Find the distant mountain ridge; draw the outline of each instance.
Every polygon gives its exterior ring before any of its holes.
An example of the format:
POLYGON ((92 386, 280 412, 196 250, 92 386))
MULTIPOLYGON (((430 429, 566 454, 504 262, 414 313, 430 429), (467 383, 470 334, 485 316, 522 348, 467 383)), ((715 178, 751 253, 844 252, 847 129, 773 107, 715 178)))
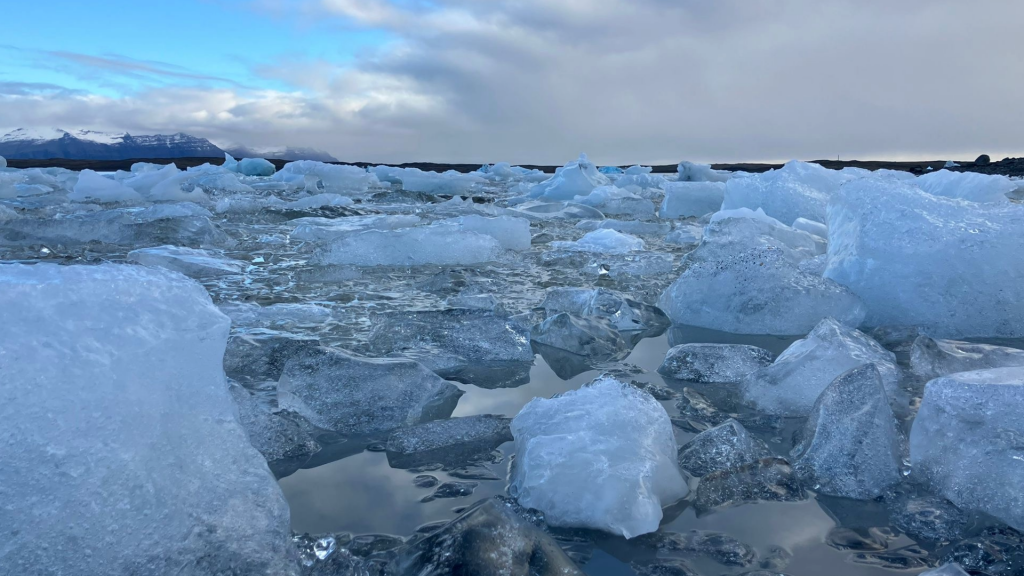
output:
MULTIPOLYGON (((32 129, 18 128, 0 137, 0 155, 8 159, 48 159, 105 160, 190 158, 209 158, 222 157, 226 151, 206 139, 183 133, 164 135, 132 135, 128 133, 111 133, 84 129, 66 130, 58 128, 48 129, 32 129)), ((338 161, 327 153, 309 148, 293 148, 267 149, 277 155, 260 155, 258 150, 237 146, 231 149, 242 154, 231 154, 237 157, 263 157, 289 160, 312 159, 323 161, 338 161)))

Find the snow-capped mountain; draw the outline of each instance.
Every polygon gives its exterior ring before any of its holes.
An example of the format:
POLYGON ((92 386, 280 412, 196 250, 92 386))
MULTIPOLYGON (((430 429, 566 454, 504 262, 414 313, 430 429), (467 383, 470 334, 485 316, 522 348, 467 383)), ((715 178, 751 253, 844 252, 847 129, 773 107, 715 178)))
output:
POLYGON ((322 150, 306 147, 263 148, 257 147, 248 147, 240 145, 223 146, 224 151, 236 158, 256 158, 275 159, 291 161, 302 160, 313 160, 323 162, 338 162, 337 158, 322 150))
POLYGON ((120 160, 140 158, 221 157, 225 152, 206 139, 180 133, 169 135, 142 135, 134 136, 127 133, 108 133, 82 129, 71 130, 55 129, 30 129, 18 128, 0 137, 0 156, 10 159, 41 159, 60 158, 90 160, 120 160))

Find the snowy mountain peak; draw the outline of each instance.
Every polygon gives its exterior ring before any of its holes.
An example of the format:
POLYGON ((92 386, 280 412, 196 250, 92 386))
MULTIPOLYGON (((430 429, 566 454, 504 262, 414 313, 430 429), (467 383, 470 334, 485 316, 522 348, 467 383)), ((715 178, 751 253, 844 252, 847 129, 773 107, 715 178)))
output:
POLYGON ((114 144, 122 142, 128 133, 109 133, 85 129, 66 130, 59 128, 17 128, 0 137, 0 142, 14 142, 19 141, 42 142, 58 139, 69 136, 76 139, 105 144, 114 144))

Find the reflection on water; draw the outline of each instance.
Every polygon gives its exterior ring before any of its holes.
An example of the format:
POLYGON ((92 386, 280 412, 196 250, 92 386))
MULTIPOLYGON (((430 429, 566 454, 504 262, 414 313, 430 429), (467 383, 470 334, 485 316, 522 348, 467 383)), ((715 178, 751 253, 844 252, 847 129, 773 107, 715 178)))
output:
MULTIPOLYGON (((390 467, 385 453, 361 450, 374 439, 351 441, 279 482, 291 507, 293 530, 312 533, 345 532, 356 534, 379 533, 409 536, 422 524, 455 518, 458 509, 484 498, 505 493, 513 443, 501 445, 493 462, 485 464, 498 480, 480 480, 472 495, 421 502, 437 487, 417 487, 414 478, 430 475, 439 482, 464 481, 457 471, 421 469, 399 470, 390 467)), ((878 552, 897 551, 913 544, 910 539, 887 527, 888 517, 882 505, 831 498, 813 499, 789 503, 767 502, 734 506, 698 517, 686 501, 667 508, 661 531, 684 533, 694 530, 724 533, 755 549, 758 560, 747 567, 725 566, 705 556, 688 557, 688 563, 702 574, 739 574, 765 566, 792 576, 861 576, 893 574, 891 570, 852 561, 855 551, 825 544, 838 525, 865 533, 868 528, 883 527, 879 533, 889 536, 871 542, 878 552)), ((685 389, 698 390, 722 410, 740 409, 734 388, 722 385, 700 385, 663 379, 656 371, 670 346, 688 342, 752 343, 778 354, 796 338, 733 335, 697 328, 675 327, 666 334, 640 341, 615 372, 623 379, 665 387, 680 397, 685 389)), ((528 382, 518 386, 487 389, 467 384, 457 384, 465 393, 453 415, 495 414, 513 416, 530 400, 579 388, 601 373, 591 368, 564 379, 539 354, 529 372, 528 382)), ((595 576, 634 575, 631 563, 652 562, 655 552, 635 541, 590 531, 572 531, 588 543, 584 572, 595 576)), ((788 433, 791 423, 785 429, 759 433, 778 453, 785 451, 780 437, 788 433)), ((695 432, 675 428, 680 445, 693 437, 695 432)), ((675 399, 662 401, 672 418, 679 416, 675 399)), ((914 575, 919 568, 901 572, 914 575)))

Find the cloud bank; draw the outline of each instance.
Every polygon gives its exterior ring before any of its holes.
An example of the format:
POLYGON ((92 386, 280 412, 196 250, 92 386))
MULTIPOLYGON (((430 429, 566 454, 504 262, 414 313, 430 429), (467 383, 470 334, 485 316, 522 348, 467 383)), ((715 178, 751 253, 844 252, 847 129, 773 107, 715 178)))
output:
POLYGON ((300 25, 301 18, 337 19, 341 35, 347 27, 385 30, 393 40, 348 62, 287 58, 261 64, 254 72, 288 91, 238 85, 126 56, 55 53, 50 57, 94 73, 160 77, 158 81, 116 96, 0 80, 0 127, 53 126, 152 132, 185 131, 223 143, 315 146, 345 160, 560 163, 586 150, 599 163, 769 160, 833 158, 971 158, 982 151, 997 156, 1023 153, 1024 116, 1017 111, 1024 82, 1022 3, 978 1, 782 0, 777 2, 658 0, 404 0, 325 0, 303 3, 261 0, 260 9, 282 18, 282 26, 300 25))

